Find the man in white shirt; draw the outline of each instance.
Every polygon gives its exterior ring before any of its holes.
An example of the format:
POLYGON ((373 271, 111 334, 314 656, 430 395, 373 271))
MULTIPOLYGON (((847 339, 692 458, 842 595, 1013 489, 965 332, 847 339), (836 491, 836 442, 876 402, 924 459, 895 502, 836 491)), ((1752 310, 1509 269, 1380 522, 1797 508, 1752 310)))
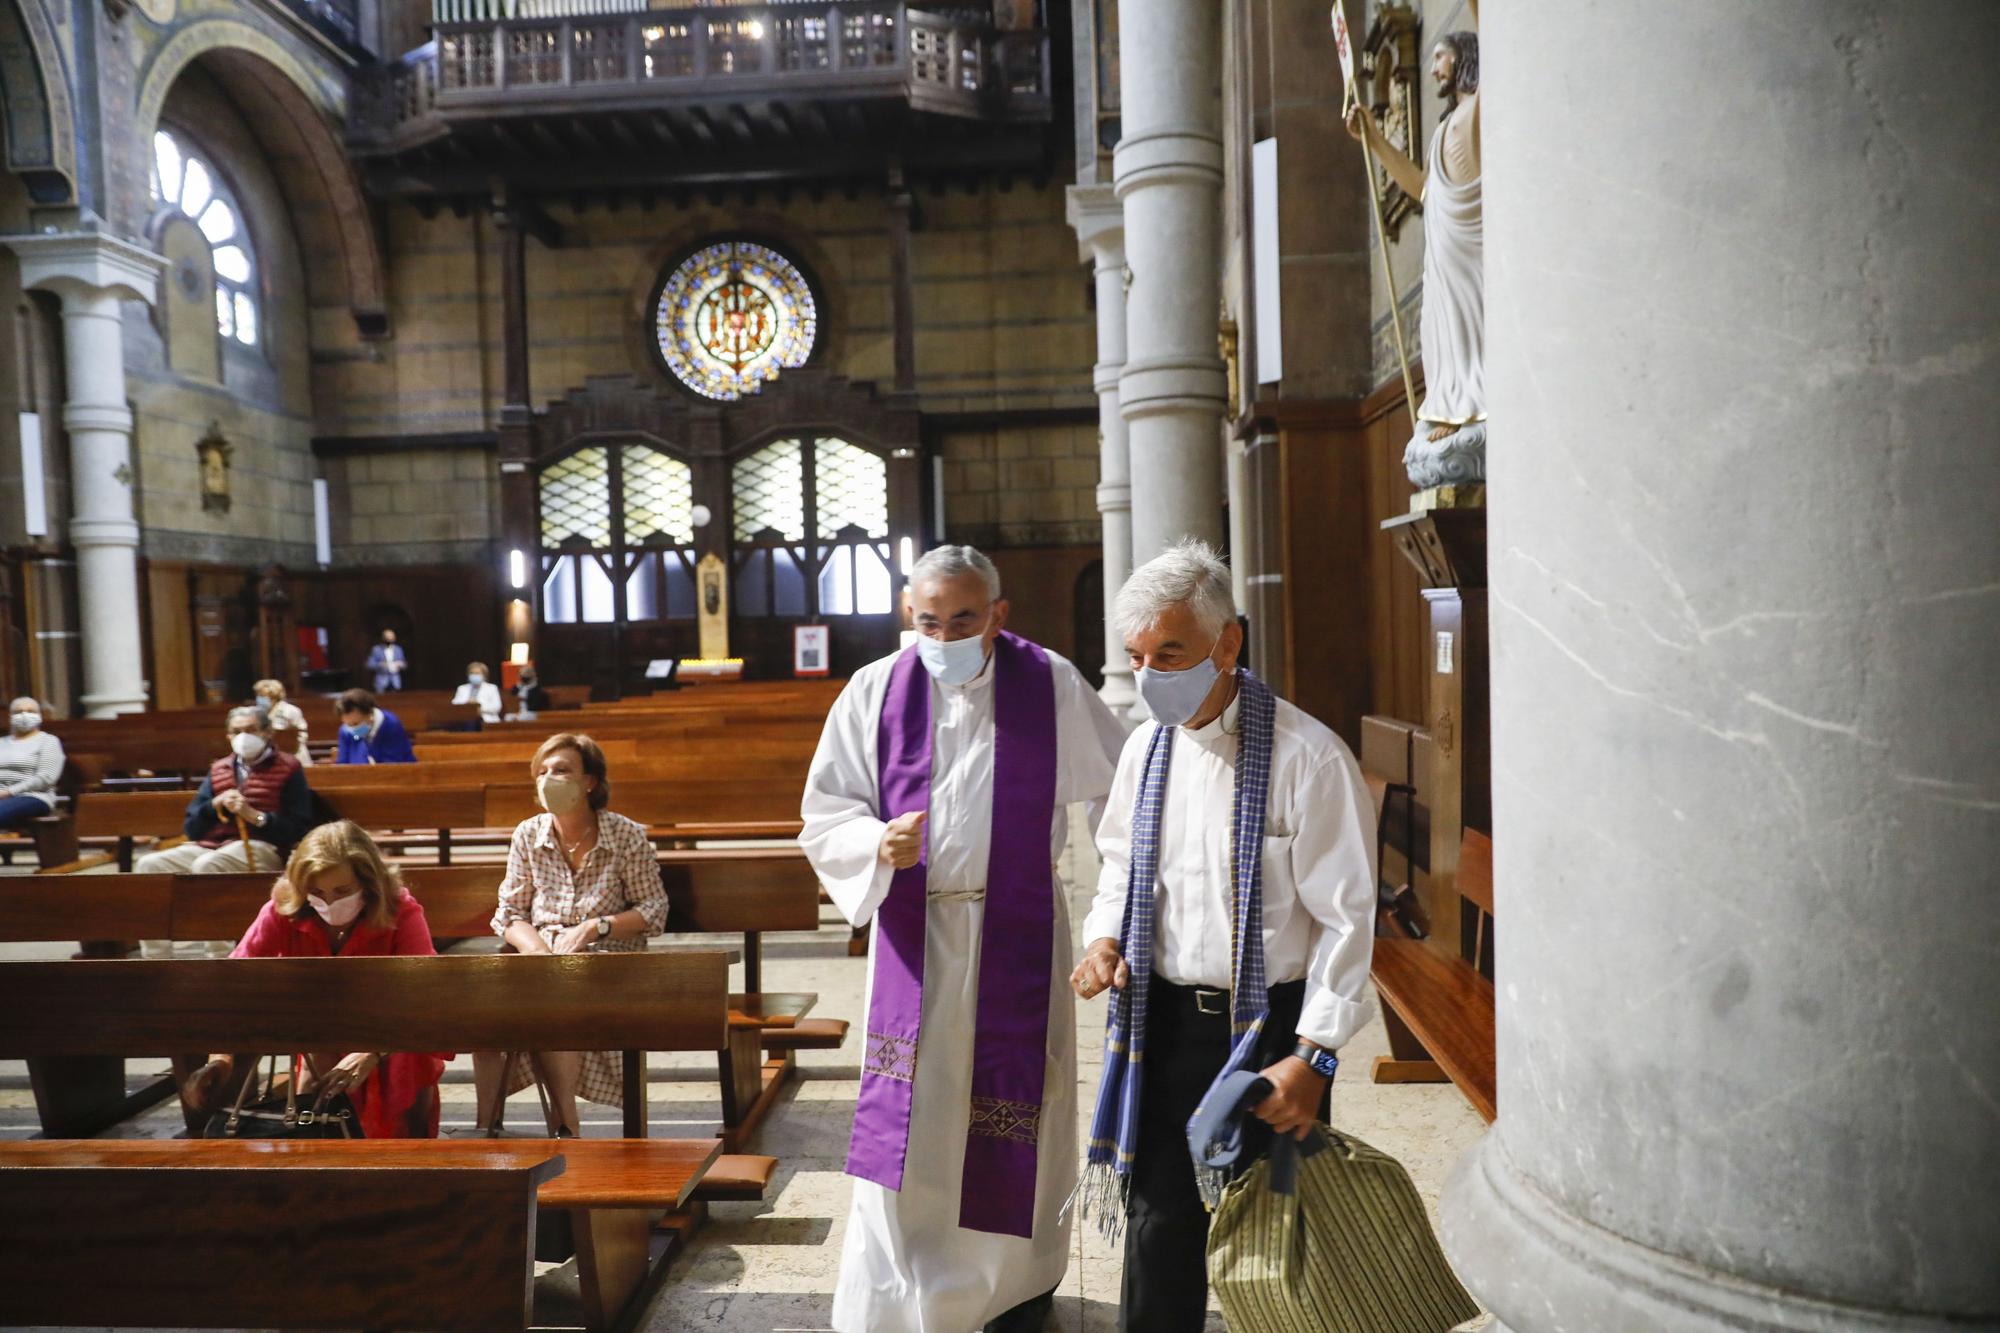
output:
POLYGON ((1067 838, 1069 804, 1099 801, 1109 787, 1123 730, 1070 662, 1004 630, 1007 608, 993 564, 969 546, 932 550, 912 568, 909 596, 917 643, 858 671, 832 708, 803 793, 801 843, 831 898, 852 924, 873 923, 862 1078, 847 1166, 853 1189, 831 1322, 842 1333, 1020 1333, 1041 1327, 1070 1253, 1064 1206, 1075 1182, 1076 1076, 1073 1000, 1064 982, 1071 949, 1067 910, 1052 868, 1067 838))
POLYGON ((1118 1188, 1107 1206, 1123 1210, 1125 1249, 1120 1328, 1140 1333, 1196 1333, 1205 1323, 1207 1217, 1186 1139, 1187 1122, 1231 1055, 1233 1035, 1252 1026, 1239 1020, 1265 1006, 1230 993, 1243 962, 1233 949, 1234 925, 1260 911, 1268 1010, 1249 1061, 1276 1089, 1253 1109, 1265 1127, 1245 1160, 1261 1155, 1271 1133, 1304 1134, 1319 1117, 1328 1095, 1334 1053, 1363 1024, 1371 951, 1375 876, 1369 798, 1354 756, 1334 733, 1237 668, 1242 644, 1226 567, 1205 545, 1184 542, 1132 573, 1113 610, 1152 721, 1141 725, 1125 746, 1097 838, 1103 873, 1082 934, 1088 945, 1071 985, 1086 1000, 1112 987, 1143 1017, 1139 1040, 1144 1060, 1107 1057, 1107 1076, 1135 1080, 1137 1129, 1113 1129, 1102 1097, 1091 1159, 1118 1188), (1255 702, 1270 765, 1255 874, 1239 875, 1235 800, 1240 781, 1262 784, 1262 773, 1238 770, 1246 702, 1255 702), (1127 897, 1150 891, 1152 914, 1137 919, 1151 968, 1144 989, 1132 986, 1135 921, 1127 897), (1156 879, 1144 887, 1132 882, 1132 865, 1157 860, 1156 879), (1154 813, 1134 810, 1150 781, 1154 813))

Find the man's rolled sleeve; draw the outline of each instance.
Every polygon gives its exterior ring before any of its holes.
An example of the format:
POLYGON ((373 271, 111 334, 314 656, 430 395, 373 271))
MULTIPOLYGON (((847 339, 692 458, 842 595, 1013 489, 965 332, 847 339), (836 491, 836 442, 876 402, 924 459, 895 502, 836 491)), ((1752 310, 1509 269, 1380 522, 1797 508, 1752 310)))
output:
POLYGON ((1150 731, 1142 726, 1125 744, 1097 830, 1096 841, 1101 867, 1095 898, 1084 919, 1082 939, 1086 947, 1097 939, 1109 937, 1121 941, 1129 886, 1131 822, 1139 769, 1143 767, 1147 746, 1137 739, 1150 731))
POLYGON ((1321 1046, 1338 1050, 1367 1020, 1369 971, 1372 958, 1375 881, 1371 807, 1357 764, 1343 746, 1332 758, 1316 767, 1297 788, 1292 815, 1297 832, 1290 850, 1299 899, 1315 922, 1307 968, 1305 998, 1297 1034, 1321 1046))

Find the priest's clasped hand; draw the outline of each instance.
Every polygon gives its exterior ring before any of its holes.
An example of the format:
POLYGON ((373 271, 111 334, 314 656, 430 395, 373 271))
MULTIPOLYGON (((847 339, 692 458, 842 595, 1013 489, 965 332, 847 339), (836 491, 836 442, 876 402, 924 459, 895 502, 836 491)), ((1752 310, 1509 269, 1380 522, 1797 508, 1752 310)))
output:
POLYGON ((1117 939, 1106 937, 1092 942, 1082 959, 1073 971, 1071 980, 1072 988, 1079 997, 1089 1000, 1108 988, 1124 989, 1130 978, 1130 967, 1122 958, 1117 939))
POLYGON ((921 857, 923 845, 923 830, 927 815, 924 811, 912 811, 889 821, 884 831, 879 850, 880 859, 899 870, 914 866, 921 857))
POLYGON ((1261 1076, 1271 1082, 1275 1091, 1252 1108, 1254 1114, 1278 1133, 1290 1133, 1296 1139, 1303 1140, 1317 1120, 1322 1096, 1328 1081, 1303 1060, 1295 1056, 1288 1056, 1261 1070, 1261 1076))

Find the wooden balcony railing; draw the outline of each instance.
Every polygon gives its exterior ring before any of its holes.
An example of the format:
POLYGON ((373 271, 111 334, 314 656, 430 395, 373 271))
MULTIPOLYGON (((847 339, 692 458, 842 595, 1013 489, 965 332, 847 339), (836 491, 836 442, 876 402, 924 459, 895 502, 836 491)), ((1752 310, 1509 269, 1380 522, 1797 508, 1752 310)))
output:
POLYGON ((1002 119, 1046 119, 1050 112, 1047 35, 1041 31, 998 32, 988 23, 910 8, 903 0, 796 0, 723 7, 604 12, 625 0, 433 0, 440 13, 511 10, 515 17, 438 22, 432 43, 364 73, 357 83, 353 125, 356 141, 390 143, 445 112, 515 112, 538 103, 569 110, 618 109, 649 101, 902 94, 914 108, 948 115, 1002 119), (588 4, 591 14, 550 17, 527 16, 533 9, 588 4))

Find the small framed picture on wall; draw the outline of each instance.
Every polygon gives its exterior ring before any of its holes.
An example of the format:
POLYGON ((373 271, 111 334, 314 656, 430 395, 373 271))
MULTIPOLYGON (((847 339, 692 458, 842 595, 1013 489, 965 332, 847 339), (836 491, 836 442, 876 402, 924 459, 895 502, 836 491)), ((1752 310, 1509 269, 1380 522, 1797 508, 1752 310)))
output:
POLYGON ((823 677, 830 675, 830 628, 825 625, 802 625, 794 627, 794 677, 823 677))

